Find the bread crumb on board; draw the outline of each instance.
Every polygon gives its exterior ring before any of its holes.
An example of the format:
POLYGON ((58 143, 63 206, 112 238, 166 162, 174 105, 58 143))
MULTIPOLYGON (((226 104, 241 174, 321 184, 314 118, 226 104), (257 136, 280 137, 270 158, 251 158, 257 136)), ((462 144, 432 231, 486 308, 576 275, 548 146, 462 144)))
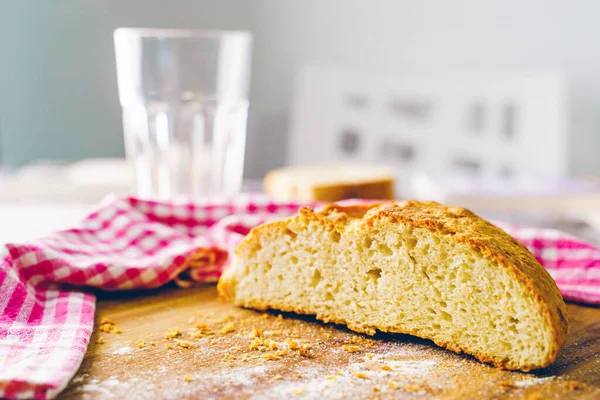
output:
POLYGON ((192 375, 186 374, 183 379, 184 379, 185 382, 192 382, 194 379, 190 376, 192 375))
POLYGON ((360 372, 356 372, 355 371, 354 376, 360 379, 369 379, 367 375, 363 372, 359 371, 360 372))
POLYGON ((97 344, 103 344, 105 343, 103 337, 100 336, 95 342, 97 344))
POLYGON ((395 382, 390 380, 389 382, 388 380, 388 387, 395 390, 399 389, 401 387, 395 382))
POLYGON ((234 327, 233 323, 229 323, 224 327, 220 330, 221 335, 222 334, 226 334, 227 333, 233 332, 235 331, 235 327, 234 327))
POLYGON ((175 342, 176 345, 183 348, 188 348, 186 349, 192 348, 192 343, 186 340, 180 340, 176 339, 175 342))
POLYGON ((306 345, 305 345, 298 349, 298 354, 304 357, 309 357, 311 356, 310 351, 309 352, 310 347, 306 345))
POLYGON ((251 332, 250 337, 256 338, 260 337, 262 332, 261 331, 259 328, 253 327, 251 332))
POLYGON ((352 353, 354 352, 358 352, 362 349, 358 346, 354 345, 343 345, 342 348, 344 351, 352 353))
POLYGON ((171 339, 181 336, 181 331, 179 327, 172 327, 168 329, 165 335, 166 340, 167 339, 171 339))
POLYGON ((114 333, 118 334, 122 333, 121 329, 117 326, 115 322, 109 318, 103 317, 100 321, 98 328, 99 331, 106 333, 114 332, 114 333))

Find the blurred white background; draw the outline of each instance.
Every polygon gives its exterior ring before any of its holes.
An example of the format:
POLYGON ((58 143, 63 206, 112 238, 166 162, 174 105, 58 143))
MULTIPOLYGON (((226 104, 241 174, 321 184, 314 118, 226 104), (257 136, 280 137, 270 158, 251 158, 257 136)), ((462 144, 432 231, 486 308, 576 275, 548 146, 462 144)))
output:
POLYGON ((18 2, 0 1, 0 47, 2 51, 0 66, 0 164, 19 165, 41 159, 74 161, 85 157, 110 157, 123 155, 121 119, 117 93, 112 32, 118 26, 186 27, 214 29, 247 29, 255 34, 255 44, 246 170, 247 178, 260 178, 267 170, 285 163, 290 114, 295 76, 304 63, 312 62, 371 70, 384 70, 400 74, 552 71, 563 75, 568 85, 569 171, 574 174, 600 174, 600 162, 596 154, 600 146, 600 49, 595 43, 600 34, 600 3, 591 0, 570 2, 533 0, 519 1, 437 1, 385 0, 372 1, 180 0, 171 1, 145 0, 116 1, 23 0, 18 2))

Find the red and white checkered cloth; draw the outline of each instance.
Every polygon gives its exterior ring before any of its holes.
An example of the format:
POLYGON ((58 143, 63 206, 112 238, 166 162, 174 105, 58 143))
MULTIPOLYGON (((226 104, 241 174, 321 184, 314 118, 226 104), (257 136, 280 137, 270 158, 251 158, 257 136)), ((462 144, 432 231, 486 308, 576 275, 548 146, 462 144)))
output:
MULTIPOLYGON (((302 204, 275 202, 263 195, 246 194, 233 198, 212 199, 195 203, 168 204, 129 198, 109 200, 76 226, 44 238, 21 244, 7 244, 0 252, 0 398, 53 398, 65 387, 80 365, 93 329, 95 305, 95 296, 89 291, 90 287, 112 290, 154 288, 173 280, 184 287, 195 281, 216 281, 226 263, 228 254, 251 228, 267 221, 295 214, 302 204)), ((505 224, 498 224, 526 245, 553 276, 566 299, 596 304, 600 304, 600 251, 592 246, 559 231, 524 228, 505 224)))

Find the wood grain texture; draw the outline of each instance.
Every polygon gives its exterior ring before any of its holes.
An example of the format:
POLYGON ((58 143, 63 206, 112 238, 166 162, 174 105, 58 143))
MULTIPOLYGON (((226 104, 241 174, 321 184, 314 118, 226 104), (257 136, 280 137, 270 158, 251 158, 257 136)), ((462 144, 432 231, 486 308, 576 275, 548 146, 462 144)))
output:
POLYGON ((238 308, 219 301, 213 285, 188 289, 169 287, 142 293, 103 294, 98 303, 97 324, 104 318, 111 318, 123 332, 119 334, 95 331, 80 369, 59 399, 152 398, 176 399, 191 398, 426 398, 592 399, 600 398, 600 309, 568 304, 573 320, 571 334, 557 361, 549 368, 529 374, 504 371, 480 363, 468 356, 454 354, 437 347, 430 342, 403 335, 378 334, 372 339, 349 331, 341 327, 290 314, 261 313, 238 308), (181 328, 182 336, 172 339, 164 338, 168 329, 175 326, 181 328), (208 328, 212 334, 200 334, 194 326, 200 323, 204 333, 208 328), (102 336, 102 344, 95 343, 102 336))

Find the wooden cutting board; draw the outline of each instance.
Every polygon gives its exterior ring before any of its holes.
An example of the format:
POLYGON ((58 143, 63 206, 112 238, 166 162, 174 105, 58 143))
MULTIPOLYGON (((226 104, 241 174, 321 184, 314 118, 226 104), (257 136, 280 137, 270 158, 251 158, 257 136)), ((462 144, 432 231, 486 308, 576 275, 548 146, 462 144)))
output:
POLYGON ((103 294, 98 303, 97 324, 89 347, 79 371, 59 398, 65 399, 146 398, 150 399, 213 398, 350 398, 400 398, 495 399, 499 398, 558 399, 600 399, 600 309, 569 304, 573 320, 571 337, 553 367, 533 373, 507 372, 478 362, 471 357, 452 353, 437 347, 430 342, 403 335, 379 334, 372 338, 354 333, 340 326, 320 323, 313 319, 290 314, 264 313, 241 309, 219 301, 214 285, 187 289, 168 287, 144 293, 103 294), (164 338, 172 327, 178 327, 182 334, 171 339, 164 338), (107 323, 99 330, 103 318, 108 318, 116 324, 107 323), (115 333, 116 326, 122 333, 115 333))

